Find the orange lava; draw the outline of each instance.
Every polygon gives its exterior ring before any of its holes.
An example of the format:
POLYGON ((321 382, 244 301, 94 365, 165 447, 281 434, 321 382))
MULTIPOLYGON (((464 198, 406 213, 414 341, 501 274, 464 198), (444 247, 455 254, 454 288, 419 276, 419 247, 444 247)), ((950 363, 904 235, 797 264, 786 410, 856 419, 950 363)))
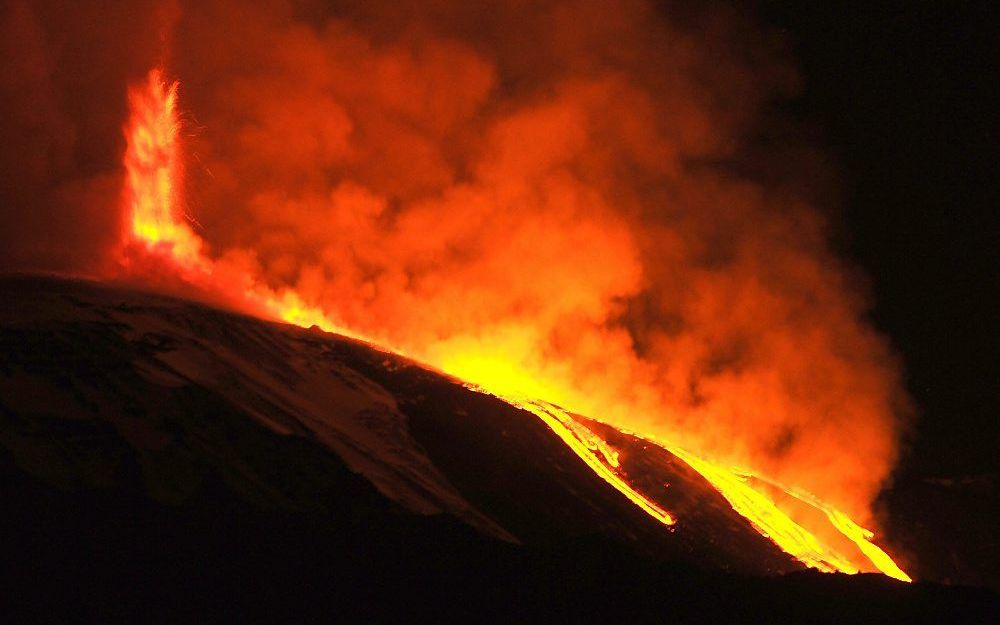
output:
POLYGON ((238 266, 211 258, 203 241, 187 221, 182 204, 182 150, 177 102, 179 82, 166 82, 161 69, 149 71, 146 82, 129 90, 130 119, 125 129, 127 144, 124 160, 126 175, 125 197, 127 222, 126 243, 140 245, 150 254, 171 263, 181 277, 191 283, 225 295, 243 308, 265 317, 274 318, 305 327, 316 325, 324 330, 357 337, 347 329, 338 326, 319 308, 308 304, 293 290, 274 290, 238 266))
POLYGON ((127 146, 124 161, 127 178, 127 201, 132 236, 149 247, 169 257, 183 270, 203 270, 207 268, 202 241, 180 217, 178 207, 181 196, 180 183, 182 179, 180 146, 178 141, 179 123, 177 111, 177 81, 167 85, 159 68, 149 72, 146 84, 130 89, 128 94, 131 116, 126 132, 127 146))
POLYGON ((529 412, 537 416, 595 473, 654 519, 668 526, 674 525, 676 521, 673 515, 631 486, 620 470, 617 451, 588 428, 572 418, 570 414, 558 406, 541 400, 526 398, 515 399, 510 396, 497 395, 489 389, 467 384, 470 389, 493 395, 529 412))
POLYGON ((710 462, 680 448, 667 446, 669 451, 682 459, 705 478, 727 499, 734 509, 748 520, 758 532, 774 541, 782 549, 808 566, 826 572, 856 573, 874 567, 886 575, 905 582, 913 581, 881 548, 870 542, 874 533, 857 525, 845 514, 803 491, 778 486, 787 493, 825 513, 833 526, 855 544, 871 564, 846 557, 824 543, 811 532, 793 520, 763 493, 753 488, 746 480, 753 474, 710 462))
MULTIPOLYGON (((167 83, 160 69, 152 70, 146 82, 128 91, 131 116, 125 130, 127 145, 123 164, 127 175, 126 204, 128 223, 126 242, 170 263, 182 279, 236 299, 242 307, 259 315, 306 327, 315 325, 327 331, 368 340, 344 327, 326 312, 291 289, 275 290, 235 263, 210 257, 207 247, 184 214, 182 202, 182 151, 178 110, 178 82, 167 83)), ((474 347, 456 347, 450 351, 424 356, 421 360, 469 382, 469 387, 498 397, 539 417, 591 470, 654 519, 667 526, 675 524, 673 515, 629 484, 618 463, 617 451, 560 407, 537 398, 557 399, 574 395, 565 389, 546 386, 515 362, 486 357, 474 347)), ((876 569, 900 580, 911 580, 883 550, 871 543, 872 533, 853 522, 849 517, 806 492, 782 487, 790 495, 825 513, 831 524, 859 547, 858 555, 840 555, 782 511, 776 503, 748 483, 746 473, 718 464, 680 448, 663 445, 707 479, 758 531, 805 564, 820 570, 850 573, 876 569)))

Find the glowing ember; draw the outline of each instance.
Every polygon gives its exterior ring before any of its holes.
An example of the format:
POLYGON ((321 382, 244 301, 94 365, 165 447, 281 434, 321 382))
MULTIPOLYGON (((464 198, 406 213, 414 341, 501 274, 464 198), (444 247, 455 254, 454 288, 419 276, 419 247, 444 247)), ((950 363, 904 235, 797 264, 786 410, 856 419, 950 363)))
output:
MULTIPOLYGON (((236 266, 210 257, 203 242, 181 215, 181 152, 177 106, 178 83, 167 84, 160 70, 151 71, 145 84, 129 91, 131 118, 125 130, 128 144, 124 160, 127 177, 126 201, 129 230, 125 239, 170 262, 183 278, 203 288, 227 295, 242 307, 262 315, 306 327, 315 325, 325 330, 368 340, 336 323, 328 313, 291 289, 276 291, 236 266)), ((566 389, 548 387, 514 361, 487 357, 475 350, 455 349, 420 359, 469 382, 469 388, 494 395, 539 417, 595 473, 653 518, 667 526, 675 524, 674 516, 630 485, 620 466, 616 450, 558 406, 535 398, 567 397, 566 389)), ((748 483, 749 473, 716 464, 678 447, 657 443, 686 462, 712 484, 758 531, 805 564, 823 571, 854 573, 874 567, 894 578, 911 581, 886 553, 870 542, 872 534, 841 512, 808 493, 769 482, 795 498, 825 513, 832 526, 856 544, 868 562, 852 559, 833 550, 783 512, 775 501, 748 483)))

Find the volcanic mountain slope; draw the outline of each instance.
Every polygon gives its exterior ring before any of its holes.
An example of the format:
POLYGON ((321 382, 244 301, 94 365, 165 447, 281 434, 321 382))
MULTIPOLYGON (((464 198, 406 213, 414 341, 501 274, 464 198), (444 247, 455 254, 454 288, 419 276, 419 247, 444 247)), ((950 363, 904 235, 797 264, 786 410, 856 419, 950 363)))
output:
POLYGON ((758 533, 699 475, 660 447, 644 455, 642 441, 608 429, 630 453, 631 479, 668 489, 677 524, 669 528, 649 516, 591 471, 538 417, 390 353, 350 339, 227 313, 194 303, 83 282, 39 277, 12 277, 0 281, 0 460, 6 504, 2 522, 6 572, 18 576, 26 591, 52 595, 51 610, 100 606, 102 616, 126 615, 179 593, 192 610, 223 605, 231 609, 293 608, 301 614, 353 608, 392 615, 433 613, 459 619, 489 609, 496 615, 533 615, 550 610, 566 615, 619 614, 624 607, 643 613, 740 619, 769 613, 819 620, 843 617, 862 596, 872 605, 856 615, 979 615, 996 607, 995 597, 970 590, 903 586, 879 576, 837 576, 803 573, 781 578, 747 577, 801 571, 804 567, 758 533), (786 605, 780 598, 787 591, 804 595, 812 605, 786 605))

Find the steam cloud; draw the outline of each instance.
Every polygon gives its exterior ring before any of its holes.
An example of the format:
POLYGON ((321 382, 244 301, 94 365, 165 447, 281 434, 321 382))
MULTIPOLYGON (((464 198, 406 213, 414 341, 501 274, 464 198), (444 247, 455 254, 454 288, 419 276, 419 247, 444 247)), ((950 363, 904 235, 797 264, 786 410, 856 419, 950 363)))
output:
POLYGON ((785 135, 773 123, 774 100, 795 93, 797 78, 774 35, 724 7, 641 2, 382 2, 342 3, 215 0, 181 3, 165 28, 163 6, 130 2, 83 8, 54 2, 7 3, 3 27, 2 118, 4 138, 2 266, 88 271, 103 268, 119 231, 124 89, 155 63, 169 34, 168 72, 179 77, 187 124, 187 208, 215 256, 259 274, 273 287, 292 286, 345 325, 438 363, 469 353, 515 363, 562 396, 551 398, 631 430, 642 430, 806 488, 862 517, 895 462, 906 401, 891 350, 867 322, 855 272, 831 253, 829 225, 815 203, 822 188, 805 144, 767 145, 763 138, 785 135))

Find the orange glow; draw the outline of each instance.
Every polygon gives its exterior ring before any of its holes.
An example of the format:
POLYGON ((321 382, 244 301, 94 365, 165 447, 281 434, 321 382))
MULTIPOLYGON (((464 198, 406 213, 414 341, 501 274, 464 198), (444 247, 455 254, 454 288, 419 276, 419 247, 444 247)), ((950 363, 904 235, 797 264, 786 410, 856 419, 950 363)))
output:
POLYGON ((711 463, 678 448, 671 448, 671 452, 680 457, 712 484, 726 498, 736 511, 749 520, 761 534, 770 538, 785 551, 808 566, 827 572, 857 573, 858 569, 844 557, 827 548, 812 534, 794 522, 767 497, 746 484, 746 475, 711 463))
MULTIPOLYGON (((842 512, 823 502, 813 495, 801 489, 787 487, 771 482, 788 494, 825 513, 830 522, 839 532, 852 541, 877 569, 886 575, 905 582, 911 582, 912 578, 903 571, 892 559, 889 555, 871 541, 874 536, 873 532, 860 526, 842 512)), ((764 477, 756 476, 760 479, 767 481, 764 477)))
POLYGON ((177 82, 167 85, 159 68, 149 72, 146 85, 128 90, 131 117, 126 131, 127 145, 124 162, 127 177, 128 205, 132 235, 153 249, 161 249, 181 267, 187 269, 205 269, 202 240, 178 217, 181 192, 179 187, 182 177, 178 132, 180 127, 177 112, 177 82))
MULTIPOLYGON (((183 216, 181 201, 182 161, 177 107, 178 83, 167 84, 160 70, 152 70, 146 83, 129 91, 131 118, 125 130, 128 144, 124 159, 127 176, 126 203, 129 228, 126 242, 139 244, 146 252, 169 261, 184 280, 215 292, 226 294, 242 308, 263 316, 306 327, 315 325, 325 330, 389 346, 384 336, 372 337, 345 327, 332 312, 295 288, 272 289, 253 270, 227 259, 212 259, 204 242, 183 216)), ((551 400, 581 413, 606 405, 588 399, 592 394, 613 397, 613 388, 608 392, 584 381, 575 381, 554 363, 537 361, 539 338, 530 331, 508 331, 488 346, 475 341, 410 342, 405 350, 393 345, 391 349, 436 367, 465 381, 470 388, 496 396, 537 416, 597 475, 658 522, 668 526, 676 523, 672 514, 633 487, 619 465, 617 451, 551 400)), ((894 578, 910 580, 886 553, 869 541, 873 534, 854 522, 844 513, 802 490, 778 486, 790 495, 825 513, 831 524, 858 546, 859 554, 840 555, 792 519, 771 498, 748 484, 749 471, 737 470, 669 444, 659 443, 708 480, 758 531, 805 564, 820 570, 854 573, 875 568, 894 578)), ((621 348, 624 338, 609 334, 605 343, 589 345, 580 352, 602 363, 607 353, 621 348)), ((621 413, 644 408, 651 413, 659 404, 639 396, 622 401, 621 413)), ((352 201, 377 214, 362 193, 348 191, 352 201)), ((719 384, 737 393, 743 380, 733 379, 719 384)), ((609 271, 599 279, 614 281, 623 277, 609 271)), ((639 435, 653 442, 663 438, 649 432, 639 435)), ((558 276, 542 276, 538 279, 558 284, 558 276)), ((761 392, 761 411, 767 407, 768 394, 761 392)), ((579 241, 586 241, 592 233, 582 230, 579 241)), ((607 245, 616 247, 623 242, 614 239, 607 245)), ((585 308, 596 304, 587 300, 580 305, 585 308)), ((575 120, 569 111, 568 126, 575 120)), ((531 118, 518 123, 536 123, 531 118)), ((569 247, 559 253, 573 253, 569 247)))
POLYGON ((357 335, 337 325, 319 308, 306 303, 291 289, 277 291, 261 283, 253 276, 235 266, 211 259, 201 238, 183 218, 181 202, 182 169, 180 134, 181 124, 177 111, 178 82, 166 83, 161 69, 150 70, 145 84, 129 89, 130 118, 125 130, 127 146, 124 158, 126 177, 125 202, 129 228, 125 241, 141 244, 149 253, 170 261, 185 280, 237 300, 235 303, 260 315, 279 319, 305 327, 315 325, 325 330, 351 336, 357 335))
MULTIPOLYGON (((746 518, 761 534, 770 538, 787 553, 795 557, 808 566, 827 572, 857 573, 861 569, 852 561, 821 542, 816 536, 790 518, 767 496, 751 487, 747 481, 751 473, 714 464, 677 447, 666 447, 670 452, 681 458, 704 477, 726 498, 736 511, 746 518)), ((845 514, 800 490, 782 488, 789 494, 825 513, 833 526, 857 545, 863 555, 882 573, 905 582, 912 581, 883 550, 870 542, 873 533, 857 525, 845 514)))
POLYGON ((621 473, 617 451, 589 429, 575 420, 562 408, 541 400, 500 395, 487 388, 468 385, 470 389, 495 396, 537 416, 589 467, 600 477, 630 500, 642 510, 658 521, 668 526, 674 525, 676 521, 670 513, 632 487, 621 473))
MULTIPOLYGON (((854 574, 864 570, 877 570, 893 578, 907 582, 913 581, 882 549, 870 542, 873 533, 859 526, 845 514, 804 491, 774 484, 790 495, 825 513, 833 527, 856 544, 861 552, 853 559, 839 553, 790 517, 766 494, 753 488, 748 482, 751 472, 710 462, 678 447, 661 444, 654 440, 646 439, 683 460, 716 488, 737 512, 749 521, 757 531, 804 564, 821 571, 854 574)), ((539 417, 594 471, 646 513, 667 525, 674 525, 676 521, 672 515, 633 487, 619 470, 618 452, 592 431, 577 421, 565 410, 547 402, 514 395, 503 395, 491 388, 469 384, 469 388, 496 396, 539 417)), ((510 389, 511 378, 501 376, 503 388, 510 389)))

